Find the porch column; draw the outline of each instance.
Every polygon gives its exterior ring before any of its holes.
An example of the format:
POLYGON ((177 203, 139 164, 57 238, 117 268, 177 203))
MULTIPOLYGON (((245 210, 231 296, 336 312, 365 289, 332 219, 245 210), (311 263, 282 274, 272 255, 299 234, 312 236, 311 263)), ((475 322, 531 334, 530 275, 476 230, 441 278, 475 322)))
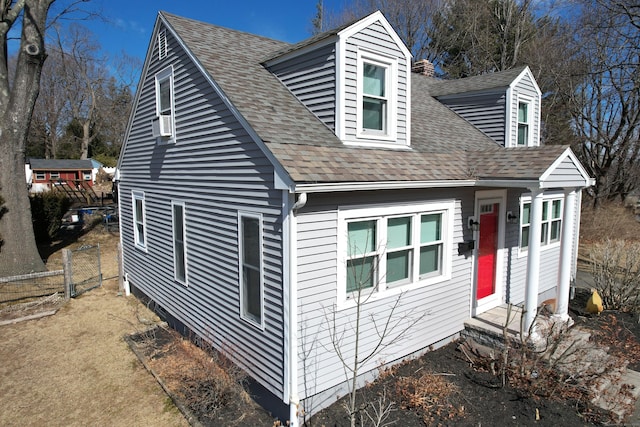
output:
POLYGON ((563 321, 568 320, 568 307, 570 291, 571 274, 573 261, 573 248, 575 228, 577 189, 573 188, 565 189, 565 195, 562 224, 560 260, 556 296, 556 304, 555 315, 563 321))
POLYGON ((543 192, 540 188, 531 189, 530 223, 528 247, 525 295, 524 329, 525 333, 529 332, 537 313, 539 287, 541 236, 543 200, 543 192))

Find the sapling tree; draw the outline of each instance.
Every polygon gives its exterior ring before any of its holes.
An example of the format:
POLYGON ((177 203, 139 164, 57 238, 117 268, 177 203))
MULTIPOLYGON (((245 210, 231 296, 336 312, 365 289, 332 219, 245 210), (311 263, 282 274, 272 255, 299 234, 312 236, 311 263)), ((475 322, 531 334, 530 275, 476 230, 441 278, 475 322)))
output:
MULTIPOLYGON (((373 307, 373 300, 384 278, 379 276, 379 262, 385 253, 379 244, 373 255, 354 258, 347 262, 347 292, 353 305, 353 309, 339 310, 335 305, 325 310, 325 318, 330 338, 330 344, 327 349, 336 355, 344 371, 348 392, 348 401, 345 406, 349 416, 351 426, 355 427, 360 411, 357 401, 358 378, 367 364, 381 356, 386 349, 397 344, 406 337, 409 330, 426 316, 427 312, 401 312, 401 304, 405 293, 399 293, 386 304, 384 313, 380 314, 381 305, 378 300, 375 311, 373 307), (363 338, 367 333, 367 343, 363 338)), ((356 243, 350 242, 349 254, 365 254, 367 250, 356 247, 356 243)), ((388 414, 393 402, 385 407, 378 407, 374 412, 388 414)), ((376 246, 376 242, 370 236, 366 236, 364 247, 376 246)), ((379 420, 379 415, 373 417, 379 420)))

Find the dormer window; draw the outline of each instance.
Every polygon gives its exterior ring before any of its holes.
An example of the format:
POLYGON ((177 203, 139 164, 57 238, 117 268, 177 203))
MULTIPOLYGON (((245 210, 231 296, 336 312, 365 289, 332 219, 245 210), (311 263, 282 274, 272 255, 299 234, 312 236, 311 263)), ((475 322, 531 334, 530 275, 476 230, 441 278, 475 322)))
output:
POLYGON ((358 60, 358 138, 391 141, 395 139, 396 131, 396 121, 394 111, 396 101, 395 100, 397 90, 392 82, 396 82, 397 70, 396 60, 367 52, 359 51, 358 60))
POLYGON ((529 146, 530 121, 529 114, 529 103, 520 101, 518 103, 518 119, 517 142, 517 146, 529 146))
POLYGON ((381 66, 365 62, 363 65, 363 102, 362 100, 363 121, 362 126, 364 131, 377 131, 386 132, 387 124, 387 106, 388 102, 386 96, 386 68, 381 66))

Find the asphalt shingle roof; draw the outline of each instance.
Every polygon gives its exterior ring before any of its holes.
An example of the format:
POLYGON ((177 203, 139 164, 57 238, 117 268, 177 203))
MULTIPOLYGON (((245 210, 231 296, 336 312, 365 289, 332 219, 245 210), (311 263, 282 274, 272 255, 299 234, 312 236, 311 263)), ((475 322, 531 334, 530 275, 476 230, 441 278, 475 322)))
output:
POLYGON ((317 183, 451 180, 466 180, 475 177, 509 178, 532 177, 549 167, 565 147, 519 149, 510 151, 499 146, 483 133, 439 102, 434 97, 434 87, 482 88, 499 85, 508 85, 523 69, 466 79, 464 83, 450 82, 439 82, 429 77, 412 74, 412 88, 411 149, 398 150, 356 147, 343 144, 337 136, 296 99, 283 84, 262 65, 264 60, 290 51, 293 46, 309 45, 309 41, 294 45, 161 12, 162 15, 262 140, 294 181, 298 183, 317 183))
POLYGON ((37 159, 31 158, 28 162, 32 170, 40 169, 41 170, 88 170, 93 168, 92 160, 83 160, 61 159, 37 159))
POLYGON ((477 92, 495 89, 506 88, 525 70, 526 66, 522 66, 513 69, 453 80, 440 80, 433 78, 430 87, 430 94, 436 97, 455 94, 477 92))

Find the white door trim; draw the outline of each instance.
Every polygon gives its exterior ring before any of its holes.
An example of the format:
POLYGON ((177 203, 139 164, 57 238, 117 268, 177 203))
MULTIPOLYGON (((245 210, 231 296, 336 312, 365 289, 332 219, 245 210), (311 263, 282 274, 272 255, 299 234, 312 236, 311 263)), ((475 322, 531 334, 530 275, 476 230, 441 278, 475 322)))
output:
POLYGON ((477 300, 478 249, 479 243, 479 230, 473 231, 473 237, 476 243, 474 251, 474 268, 472 292, 472 317, 499 305, 504 301, 504 277, 505 243, 506 213, 507 189, 499 190, 477 191, 475 194, 475 219, 479 222, 480 216, 480 205, 487 203, 499 203, 498 222, 498 238, 496 258, 495 292, 490 296, 477 300))

